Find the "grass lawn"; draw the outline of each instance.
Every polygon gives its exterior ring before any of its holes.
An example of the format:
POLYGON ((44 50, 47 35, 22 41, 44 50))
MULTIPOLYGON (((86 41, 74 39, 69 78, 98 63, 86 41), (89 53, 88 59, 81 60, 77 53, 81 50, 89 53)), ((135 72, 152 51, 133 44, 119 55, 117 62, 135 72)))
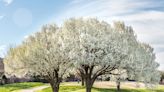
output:
MULTIPOLYGON (((137 89, 138 88, 134 87, 134 84, 136 83, 126 82, 128 83, 123 83, 121 89, 122 87, 121 92, 164 92, 164 84, 163 86, 161 85, 157 87, 159 88, 155 89, 154 90, 154 91, 143 88, 142 87, 137 89)), ((115 86, 114 82, 96 82, 94 85, 94 89, 93 87, 92 92, 116 92, 116 88, 115 90, 116 84, 115 86)), ((85 92, 85 87, 80 86, 80 84, 73 82, 68 82, 66 83, 62 83, 60 87, 60 92, 85 92)), ((52 92, 51 88, 50 87, 39 91, 36 92, 52 92)))
MULTIPOLYGON (((28 82, 26 83, 19 83, 9 84, 1 86, 0 87, 0 92, 10 92, 14 91, 14 92, 16 91, 17 92, 17 90, 26 89, 33 87, 35 87, 44 85, 46 84, 34 82, 28 82)), ((158 86, 158 88, 153 91, 147 89, 141 88, 135 88, 132 86, 131 85, 135 84, 133 83, 127 82, 129 83, 125 83, 122 85, 122 89, 121 92, 164 92, 164 85, 162 86, 163 85, 158 86)), ((85 92, 85 87, 80 86, 80 82, 79 84, 76 82, 67 82, 65 83, 61 83, 60 92, 85 92)), ((92 92, 116 92, 115 86, 113 82, 96 82, 93 89, 92 88, 92 92)), ((36 92, 52 92, 51 88, 50 87, 39 91, 36 92)))
MULTIPOLYGON (((61 86, 60 88, 60 92, 85 92, 85 88, 80 86, 61 86)), ((142 89, 122 89, 121 92, 164 92, 164 87, 162 88, 160 88, 153 91, 152 90, 142 89)), ((92 92, 116 92, 116 89, 112 88, 94 88, 93 87, 92 92)), ((39 91, 36 92, 52 92, 51 88, 46 88, 46 89, 39 91)))
POLYGON ((24 83, 18 83, 8 84, 0 86, 0 92, 11 92, 15 90, 17 90, 29 88, 38 86, 45 85, 43 83, 33 82, 26 82, 24 83))

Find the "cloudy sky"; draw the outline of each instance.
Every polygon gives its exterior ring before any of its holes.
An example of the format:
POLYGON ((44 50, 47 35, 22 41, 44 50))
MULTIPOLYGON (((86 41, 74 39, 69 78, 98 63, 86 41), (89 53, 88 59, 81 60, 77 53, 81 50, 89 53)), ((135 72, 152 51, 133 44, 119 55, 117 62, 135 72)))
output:
POLYGON ((56 23, 60 25, 61 25, 64 20, 69 18, 72 17, 95 17, 99 19, 107 21, 110 23, 117 20, 124 21, 126 25, 128 25, 133 27, 138 37, 138 40, 148 43, 153 47, 154 47, 156 55, 156 61, 160 63, 161 66, 159 68, 160 70, 164 70, 164 0, 0 0, 0 55, 2 58, 5 54, 7 48, 11 45, 20 44, 22 41, 24 39, 29 35, 39 30, 40 26, 44 24, 51 23, 56 23))

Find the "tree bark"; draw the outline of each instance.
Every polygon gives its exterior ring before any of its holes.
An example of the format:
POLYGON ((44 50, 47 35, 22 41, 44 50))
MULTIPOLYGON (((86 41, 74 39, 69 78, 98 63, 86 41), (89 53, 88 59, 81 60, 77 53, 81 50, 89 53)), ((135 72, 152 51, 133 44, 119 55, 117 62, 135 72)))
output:
POLYGON ((91 92, 92 87, 88 86, 87 85, 86 92, 91 92))
POLYGON ((52 90, 52 92, 59 92, 59 87, 62 79, 58 77, 55 78, 55 77, 51 79, 50 78, 49 82, 51 86, 52 90))
POLYGON ((105 67, 101 67, 103 68, 99 70, 95 73, 93 73, 93 71, 95 67, 94 65, 91 66, 87 65, 83 65, 80 67, 82 67, 80 71, 81 71, 81 74, 83 74, 85 84, 86 88, 86 92, 91 92, 92 87, 94 83, 98 76, 104 75, 106 73, 111 71, 115 69, 115 66, 111 67, 109 65, 105 67), (107 71, 107 69, 109 69, 110 67, 110 70, 107 71))
MULTIPOLYGON (((86 92, 91 92, 92 86, 93 86, 93 82, 90 78, 86 78, 85 85, 86 83, 86 92)), ((88 77, 89 77, 89 76, 88 75, 88 77)))
POLYGON ((52 90, 52 92, 59 92, 59 84, 61 83, 50 83, 52 90))
POLYGON ((84 86, 84 77, 81 76, 81 85, 84 86))
POLYGON ((117 92, 120 92, 120 81, 118 81, 117 84, 117 92))
POLYGON ((83 77, 84 79, 86 90, 86 92, 91 92, 92 87, 94 82, 96 81, 94 80, 98 77, 97 76, 93 76, 92 78, 92 74, 94 66, 88 67, 90 66, 84 66, 84 70, 85 72, 83 77))

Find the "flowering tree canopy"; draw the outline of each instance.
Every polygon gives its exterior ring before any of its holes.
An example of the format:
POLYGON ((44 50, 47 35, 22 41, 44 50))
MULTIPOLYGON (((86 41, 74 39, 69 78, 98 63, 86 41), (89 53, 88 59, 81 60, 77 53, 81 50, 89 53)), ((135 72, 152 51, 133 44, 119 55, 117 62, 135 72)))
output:
POLYGON ((155 62, 155 55, 152 48, 149 45, 138 42, 132 27, 126 26, 121 22, 116 22, 112 25, 111 25, 104 21, 100 21, 96 19, 85 19, 82 18, 78 19, 70 19, 64 22, 63 26, 59 27, 55 25, 49 25, 43 26, 42 30, 29 37, 20 45, 16 47, 9 50, 8 54, 5 59, 5 67, 6 71, 10 74, 22 75, 23 74, 34 74, 39 75, 48 80, 50 83, 54 92, 58 92, 60 82, 64 76, 66 76, 73 64, 73 68, 77 70, 81 77, 85 80, 86 92, 90 92, 94 82, 99 76, 108 74, 109 75, 121 75, 124 71, 128 78, 132 78, 139 81, 143 81, 149 84, 158 82, 158 74, 156 70, 159 64, 155 62), (156 77, 153 77, 155 73, 156 77), (121 72, 114 72, 119 71, 121 72))
MULTIPOLYGON (((137 42, 136 36, 132 28, 124 25, 124 23, 120 22, 115 22, 113 26, 103 21, 99 21, 96 19, 70 19, 64 23, 64 27, 63 25, 62 30, 63 37, 66 41, 67 43, 69 40, 69 46, 71 49, 72 56, 71 57, 74 62, 74 64, 75 68, 79 70, 81 74, 82 77, 84 77, 86 85, 86 92, 90 92, 93 84, 97 77, 103 75, 107 74, 114 75, 120 75, 119 72, 116 73, 113 71, 120 70, 126 71, 127 75, 134 75, 139 80, 143 79, 145 74, 146 75, 150 77, 144 80, 144 81, 148 82, 152 81, 149 79, 153 77, 154 76, 150 74, 146 74, 147 71, 151 72, 153 69, 155 73, 157 68, 157 64, 155 61, 153 52, 151 49, 151 47, 145 46, 138 41, 137 42), (129 72, 129 71, 133 70, 133 72, 129 72)), ((158 79, 158 75, 156 78, 158 79)), ((158 82, 157 79, 156 82, 158 82)))
POLYGON ((68 55, 69 51, 69 50, 64 44, 60 38, 59 28, 56 27, 56 25, 45 25, 47 26, 43 26, 42 30, 29 37, 19 46, 15 48, 11 48, 7 55, 5 59, 5 67, 6 71, 10 74, 14 74, 18 76, 21 75, 25 74, 38 75, 50 82, 51 85, 54 92, 58 92, 59 88, 59 85, 62 80, 62 78, 66 76, 69 72, 68 67, 69 69, 72 65, 68 55))

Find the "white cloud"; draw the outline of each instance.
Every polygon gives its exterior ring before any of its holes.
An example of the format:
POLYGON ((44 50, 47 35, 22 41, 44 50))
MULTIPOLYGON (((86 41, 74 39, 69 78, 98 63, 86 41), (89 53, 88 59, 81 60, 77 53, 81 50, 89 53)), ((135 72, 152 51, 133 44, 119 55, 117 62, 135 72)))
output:
POLYGON ((81 16, 93 16, 100 17, 98 16, 105 17, 114 16, 122 14, 137 12, 142 9, 146 7, 147 8, 151 8, 158 7, 159 4, 153 3, 155 2, 150 2, 147 0, 143 1, 139 0, 119 0, 119 2, 116 0, 93 0, 95 1, 91 0, 74 0, 70 3, 70 7, 65 10, 61 15, 62 18, 64 14, 64 17, 81 16))
POLYGON ((162 0, 158 2, 151 0, 118 0, 93 0, 74 0, 70 3, 69 7, 65 8, 62 13, 61 13, 54 19, 57 23, 61 24, 61 20, 62 21, 71 17, 96 17, 103 20, 107 21, 111 23, 112 21, 119 20, 123 21, 128 25, 132 26, 138 37, 138 38, 140 41, 148 43, 154 47, 157 58, 157 60, 155 60, 161 64, 161 65, 159 69, 163 69, 164 71, 164 65, 162 62, 164 59, 162 56, 164 56, 164 38, 163 40, 164 34, 164 25, 163 27, 164 21, 164 11, 160 10, 162 8, 164 8, 163 3, 164 5, 164 1, 162 1, 162 0), (159 6, 160 8, 158 11, 159 6))
POLYGON ((23 37, 25 38, 23 39, 27 39, 29 36, 29 35, 27 35, 23 37))
POLYGON ((156 61, 160 63, 160 67, 159 68, 160 70, 164 70, 164 52, 159 52, 161 53, 157 53, 156 56, 156 61))
POLYGON ((2 0, 5 4, 6 6, 10 5, 13 1, 14 0, 2 0))
POLYGON ((1 45, 0 48, 0 57, 4 57, 5 55, 6 49, 7 51, 7 46, 5 45, 1 45))
POLYGON ((151 10, 152 11, 144 11, 136 13, 124 15, 118 16, 114 16, 113 19, 117 19, 115 20, 120 19, 122 20, 123 19, 126 21, 144 21, 142 22, 147 21, 149 21, 147 20, 152 21, 156 20, 155 21, 159 20, 157 21, 164 20, 164 16, 163 18, 164 14, 164 12, 151 10))

